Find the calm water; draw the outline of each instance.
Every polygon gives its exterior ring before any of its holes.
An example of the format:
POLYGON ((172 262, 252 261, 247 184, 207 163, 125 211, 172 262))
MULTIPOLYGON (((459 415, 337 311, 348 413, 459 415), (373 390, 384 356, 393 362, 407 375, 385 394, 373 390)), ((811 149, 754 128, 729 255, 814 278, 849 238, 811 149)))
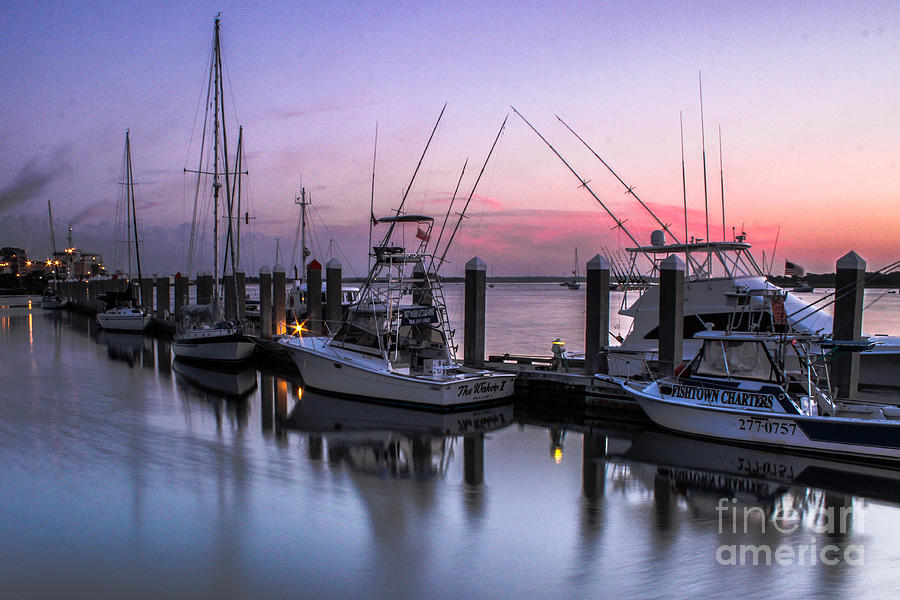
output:
MULTIPOLYGON (((368 405, 301 392, 297 379, 255 369, 224 375, 174 364, 166 341, 99 331, 91 319, 68 313, 0 307, 0 593, 5 597, 259 597, 344 598, 675 597, 886 596, 895 592, 900 562, 900 470, 833 463, 680 438, 641 425, 591 416, 556 423, 538 419, 520 405, 447 417, 368 405), (771 566, 752 566, 753 552, 741 554, 741 545, 772 551, 771 566)), ((547 354, 550 340, 560 336, 579 348, 584 294, 551 285, 499 285, 489 290, 488 351, 547 354)), ((898 334, 896 294, 875 303, 866 316, 866 331, 898 334)), ((451 314, 460 314, 461 287, 450 286, 451 314)))

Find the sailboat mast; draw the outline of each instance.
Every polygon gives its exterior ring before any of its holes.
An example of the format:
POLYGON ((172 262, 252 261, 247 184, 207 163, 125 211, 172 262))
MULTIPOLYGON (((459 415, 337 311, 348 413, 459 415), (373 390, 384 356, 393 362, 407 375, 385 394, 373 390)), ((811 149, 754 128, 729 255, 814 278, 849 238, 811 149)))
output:
POLYGON ((50 236, 52 256, 56 254, 55 236, 54 232, 52 216, 52 211, 51 202, 52 201, 48 200, 48 208, 50 231, 50 236))
MULTIPOLYGON (((142 281, 142 275, 139 248, 139 242, 135 202, 133 174, 131 153, 130 146, 130 131, 126 128, 126 175, 128 203, 133 225, 134 233, 134 247, 138 273, 138 281, 142 281)), ((141 305, 145 304, 145 300, 142 296, 143 290, 141 286, 141 305)), ((130 269, 130 249, 129 251, 129 271, 130 269)))
POLYGON ((126 129, 125 159, 126 193, 125 205, 126 211, 125 217, 127 234, 126 239, 126 249, 128 269, 128 279, 130 284, 132 277, 132 262, 131 258, 132 236, 132 222, 131 183, 128 177, 129 173, 130 150, 129 131, 130 130, 126 129))

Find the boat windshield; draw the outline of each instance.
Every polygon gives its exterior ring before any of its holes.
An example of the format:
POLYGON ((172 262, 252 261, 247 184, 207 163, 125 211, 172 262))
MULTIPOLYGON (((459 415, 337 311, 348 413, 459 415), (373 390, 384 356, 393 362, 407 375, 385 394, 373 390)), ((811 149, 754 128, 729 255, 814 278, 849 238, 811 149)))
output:
POLYGON ((694 364, 693 371, 698 375, 759 380, 777 382, 777 373, 773 366, 771 359, 763 343, 750 341, 735 341, 715 339, 704 341, 703 347, 694 364))

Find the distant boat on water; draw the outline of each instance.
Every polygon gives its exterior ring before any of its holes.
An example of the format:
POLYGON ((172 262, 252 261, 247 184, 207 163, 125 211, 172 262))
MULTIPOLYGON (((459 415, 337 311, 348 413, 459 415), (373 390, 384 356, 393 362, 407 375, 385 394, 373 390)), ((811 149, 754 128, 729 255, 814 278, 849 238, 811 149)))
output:
POLYGON ((573 276, 571 280, 559 283, 560 285, 572 290, 576 290, 580 289, 580 284, 578 280, 578 258, 577 245, 574 250, 574 267, 572 273, 573 276))

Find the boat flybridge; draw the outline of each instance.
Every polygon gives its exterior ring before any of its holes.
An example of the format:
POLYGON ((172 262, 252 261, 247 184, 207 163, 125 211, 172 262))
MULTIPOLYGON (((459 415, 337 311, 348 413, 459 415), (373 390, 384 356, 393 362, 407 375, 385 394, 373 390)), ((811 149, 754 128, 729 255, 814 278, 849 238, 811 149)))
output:
MULTIPOLYGON (((698 242, 666 244, 663 231, 654 231, 651 237, 651 245, 626 249, 631 255, 631 277, 637 279, 639 257, 651 260, 650 280, 658 276, 660 262, 668 256, 677 255, 685 264, 683 342, 684 360, 690 360, 699 350, 702 341, 694 336, 709 329, 723 329, 738 310, 746 319, 734 325, 734 331, 747 331, 750 323, 761 323, 764 329, 772 324, 784 326, 784 330, 802 334, 826 336, 832 333, 832 316, 821 309, 808 304, 794 294, 770 283, 751 253, 751 246, 742 233, 733 241, 698 242)), ((628 290, 624 296, 619 314, 633 318, 631 329, 618 346, 609 347, 609 374, 624 377, 646 376, 655 366, 658 356, 659 320, 659 287, 651 284, 630 304, 628 290)), ((900 357, 900 338, 877 335, 875 346, 861 352, 860 383, 892 385, 884 379, 886 370, 875 366, 900 357)))
POLYGON ((326 336, 304 336, 302 328, 296 326, 294 334, 279 341, 293 356, 304 382, 308 387, 345 396, 360 397, 396 404, 403 404, 445 410, 496 402, 513 394, 515 375, 463 366, 457 359, 441 282, 434 267, 438 259, 426 250, 433 224, 432 217, 417 215, 398 215, 379 219, 378 223, 400 228, 407 224, 415 225, 418 247, 413 250, 390 244, 390 236, 386 236, 386 243, 373 248, 373 262, 367 278, 354 302, 345 312, 340 323, 326 336))

